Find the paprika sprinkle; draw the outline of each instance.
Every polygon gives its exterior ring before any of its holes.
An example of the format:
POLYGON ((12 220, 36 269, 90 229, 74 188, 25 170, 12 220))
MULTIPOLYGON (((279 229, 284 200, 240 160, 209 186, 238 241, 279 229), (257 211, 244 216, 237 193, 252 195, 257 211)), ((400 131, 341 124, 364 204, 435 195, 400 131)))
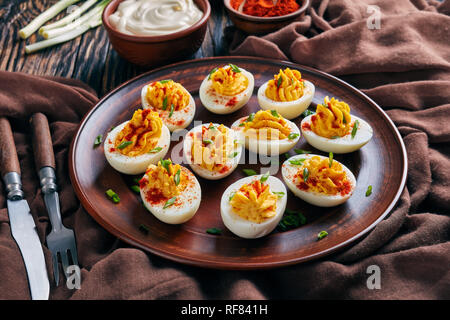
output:
MULTIPOLYGON (((296 0, 278 0, 274 6, 274 0, 247 0, 243 7, 242 11, 244 14, 261 17, 268 17, 281 16, 289 14, 299 9, 300 7, 296 0)), ((244 0, 231 0, 230 5, 237 11, 244 0)))

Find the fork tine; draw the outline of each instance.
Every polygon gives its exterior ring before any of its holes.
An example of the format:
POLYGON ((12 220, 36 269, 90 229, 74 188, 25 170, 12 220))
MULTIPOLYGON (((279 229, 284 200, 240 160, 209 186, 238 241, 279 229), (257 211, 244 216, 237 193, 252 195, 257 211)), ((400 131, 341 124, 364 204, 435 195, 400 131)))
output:
POLYGON ((71 254, 73 264, 78 266, 77 251, 75 246, 71 246, 71 248, 69 250, 71 254))
POLYGON ((55 254, 52 254, 53 266, 53 270, 56 287, 57 286, 59 285, 59 273, 58 258, 57 253, 53 253, 55 254))
POLYGON ((68 259, 67 250, 60 252, 61 259, 63 268, 63 271, 66 278, 67 278, 67 269, 69 265, 68 259))

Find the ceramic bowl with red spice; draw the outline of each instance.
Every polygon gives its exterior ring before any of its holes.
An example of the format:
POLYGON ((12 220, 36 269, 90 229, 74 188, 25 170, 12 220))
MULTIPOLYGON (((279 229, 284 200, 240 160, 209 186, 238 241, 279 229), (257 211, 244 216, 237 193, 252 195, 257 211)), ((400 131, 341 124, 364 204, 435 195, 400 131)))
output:
MULTIPOLYGON (((266 34, 277 30, 297 20, 300 20, 305 14, 310 4, 310 0, 298 0, 294 1, 298 4, 298 9, 287 14, 267 17, 247 14, 239 11, 233 7, 232 2, 234 0, 224 0, 224 4, 230 18, 236 27, 249 34, 266 34)), ((270 2, 273 0, 265 0, 270 2)))
POLYGON ((152 67, 167 63, 181 60, 195 53, 200 47, 204 39, 207 28, 207 24, 211 11, 211 7, 208 0, 194 0, 194 2, 203 13, 201 19, 188 28, 179 31, 164 35, 151 36, 133 35, 121 32, 112 25, 109 18, 117 9, 119 5, 123 0, 112 0, 105 8, 102 16, 102 20, 112 46, 121 57, 137 65, 145 67, 152 67))

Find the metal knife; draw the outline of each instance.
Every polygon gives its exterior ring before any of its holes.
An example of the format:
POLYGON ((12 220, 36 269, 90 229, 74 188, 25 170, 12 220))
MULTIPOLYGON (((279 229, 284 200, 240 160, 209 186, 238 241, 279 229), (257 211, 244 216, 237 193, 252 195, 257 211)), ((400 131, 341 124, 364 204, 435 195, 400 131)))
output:
POLYGON ((31 296, 32 300, 47 300, 49 296, 50 286, 42 247, 30 209, 22 191, 21 174, 18 158, 11 128, 9 121, 5 117, 0 117, 0 173, 6 186, 7 196, 7 205, 11 231, 12 235, 16 242, 19 248, 23 258, 27 274, 31 296))

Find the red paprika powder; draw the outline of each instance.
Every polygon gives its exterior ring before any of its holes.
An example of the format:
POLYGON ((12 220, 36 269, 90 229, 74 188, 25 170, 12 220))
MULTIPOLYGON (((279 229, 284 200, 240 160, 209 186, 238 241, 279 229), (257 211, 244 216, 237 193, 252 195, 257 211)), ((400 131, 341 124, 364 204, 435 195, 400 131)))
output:
MULTIPOLYGON (((273 0, 247 0, 243 7, 242 13, 249 15, 263 17, 268 17, 281 16, 289 14, 299 9, 300 7, 296 0, 278 0, 275 6, 273 0)), ((231 0, 230 3, 233 8, 237 10, 244 0, 231 0)))

